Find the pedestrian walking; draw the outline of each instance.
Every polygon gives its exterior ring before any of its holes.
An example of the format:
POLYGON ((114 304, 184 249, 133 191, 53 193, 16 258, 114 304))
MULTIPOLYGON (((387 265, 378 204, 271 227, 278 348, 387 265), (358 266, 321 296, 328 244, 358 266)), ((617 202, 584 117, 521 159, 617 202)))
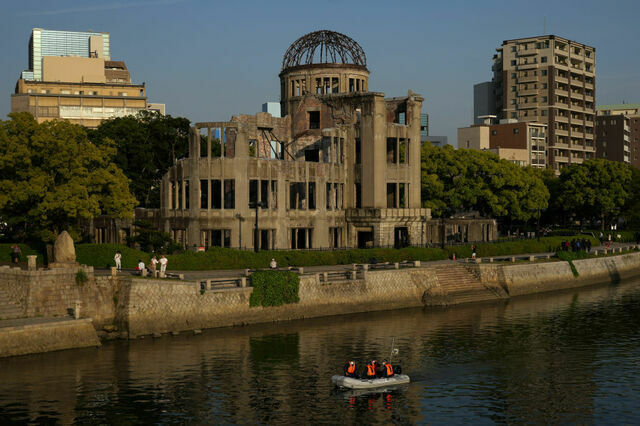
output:
POLYGON ((145 266, 144 262, 140 259, 138 261, 138 265, 136 269, 139 270, 140 275, 143 276, 144 276, 145 266))
POLYGON ((11 248, 11 255, 12 263, 19 263, 20 259, 20 257, 22 254, 20 247, 16 244, 14 244, 11 248))
POLYGON ((159 262, 161 266, 160 267, 160 276, 163 277, 165 276, 167 263, 168 263, 168 259, 163 255, 161 255, 159 262))
POLYGON ((120 251, 117 251, 114 256, 114 259, 117 271, 121 271, 121 265, 122 255, 120 251))

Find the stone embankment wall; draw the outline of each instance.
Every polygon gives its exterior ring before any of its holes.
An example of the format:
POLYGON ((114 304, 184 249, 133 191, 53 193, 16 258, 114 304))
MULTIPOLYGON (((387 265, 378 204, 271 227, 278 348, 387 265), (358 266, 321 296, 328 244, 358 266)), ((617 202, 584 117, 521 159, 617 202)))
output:
POLYGON ((23 318, 42 317, 67 317, 76 310, 76 302, 80 302, 79 307, 80 318, 92 318, 97 327, 106 324, 112 323, 115 316, 114 296, 117 292, 118 280, 110 277, 95 277, 93 273, 93 267, 77 267, 54 269, 23 270, 19 268, 4 266, 0 268, 0 284, 9 302, 18 307, 23 318), (76 274, 80 269, 84 270, 88 278, 87 282, 80 284, 76 283, 76 274))
POLYGON ((244 288, 221 290, 208 290, 201 293, 199 284, 159 280, 126 279, 122 282, 119 292, 116 323, 120 330, 127 330, 130 338, 143 335, 227 326, 334 315, 409 307, 422 306, 422 296, 426 289, 436 284, 435 271, 428 268, 406 269, 369 272, 365 280, 355 280, 321 283, 315 275, 302 275, 300 282, 300 303, 274 307, 249 307, 249 300, 252 288, 244 288))
POLYGON ((0 358, 4 357, 75 348, 96 347, 101 345, 90 319, 75 320, 71 319, 56 319, 52 320, 33 321, 25 320, 8 320, 9 324, 0 328, 0 358))
POLYGON ((575 260, 573 263, 578 273, 578 277, 574 276, 568 262, 560 261, 537 263, 525 263, 501 265, 495 264, 477 264, 473 266, 481 282, 487 285, 498 285, 504 289, 509 296, 514 296, 574 288, 594 284, 610 282, 618 282, 622 279, 629 278, 640 274, 640 252, 629 253, 629 254, 597 258, 575 260))

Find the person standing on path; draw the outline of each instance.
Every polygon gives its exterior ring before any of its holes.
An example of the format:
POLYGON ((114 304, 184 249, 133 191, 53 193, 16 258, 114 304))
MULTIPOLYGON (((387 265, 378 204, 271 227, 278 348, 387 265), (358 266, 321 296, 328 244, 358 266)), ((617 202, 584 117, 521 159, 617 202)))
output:
POLYGON ((14 244, 11 248, 11 255, 12 263, 19 263, 21 254, 22 254, 20 247, 16 244, 14 244))
POLYGON ((161 277, 165 277, 167 262, 168 264, 168 259, 163 255, 161 255, 159 262, 161 266, 160 269, 160 275, 161 277))
POLYGON ((115 263, 117 272, 118 271, 121 271, 121 262, 122 256, 120 251, 118 250, 115 255, 114 258, 115 263))
POLYGON ((152 276, 154 276, 155 278, 157 267, 158 262, 159 264, 157 257, 154 255, 150 261, 149 266, 152 276))

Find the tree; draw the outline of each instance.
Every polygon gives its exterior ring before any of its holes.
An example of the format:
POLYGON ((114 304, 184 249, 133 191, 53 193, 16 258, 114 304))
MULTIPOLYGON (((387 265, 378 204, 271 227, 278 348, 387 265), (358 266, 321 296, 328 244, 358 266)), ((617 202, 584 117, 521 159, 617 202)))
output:
POLYGON ((629 197, 627 189, 631 183, 632 173, 629 166, 623 163, 601 159, 586 160, 583 164, 574 164, 562 170, 559 178, 562 189, 557 202, 564 207, 565 211, 571 212, 581 219, 599 218, 601 222, 601 229, 604 230, 605 222, 612 219, 619 214, 629 197))
POLYGON ((11 113, 9 121, 0 121, 0 216, 8 223, 12 233, 28 237, 35 237, 45 241, 52 241, 59 232, 66 229, 76 236, 79 220, 90 219, 103 214, 121 218, 131 217, 136 201, 129 191, 129 180, 112 161, 116 151, 112 145, 105 143, 99 147, 89 142, 85 128, 65 121, 49 121, 39 125, 30 113, 11 113))
POLYGON ((629 198, 625 204, 624 213, 628 228, 633 229, 637 231, 640 230, 640 170, 635 167, 630 167, 631 173, 631 181, 628 192, 629 194, 629 198))
POLYGON ((524 168, 505 160, 490 152, 464 149, 455 150, 450 145, 443 148, 434 147, 426 142, 422 148, 422 194, 423 206, 433 209, 434 215, 449 215, 459 211, 469 211, 476 210, 483 215, 520 221, 526 221, 539 216, 541 210, 548 206, 549 193, 544 184, 540 173, 529 167, 524 168))
POLYGON ((141 207, 156 208, 160 207, 160 184, 163 176, 176 160, 188 156, 190 123, 188 119, 179 117, 164 116, 154 112, 142 111, 136 116, 119 117, 104 121, 97 129, 90 131, 89 138, 95 143, 100 146, 104 144, 110 145, 114 143, 117 150, 115 161, 131 181, 131 189, 141 207))

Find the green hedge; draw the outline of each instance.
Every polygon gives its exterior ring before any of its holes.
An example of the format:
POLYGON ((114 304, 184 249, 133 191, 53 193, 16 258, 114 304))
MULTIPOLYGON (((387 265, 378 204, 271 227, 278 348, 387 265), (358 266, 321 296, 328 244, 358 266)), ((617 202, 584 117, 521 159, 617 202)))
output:
MULTIPOLYGON (((392 262, 420 260, 427 261, 449 259, 454 252, 458 258, 471 257, 471 244, 459 246, 447 246, 444 250, 439 248, 409 247, 400 249, 386 248, 316 251, 294 250, 285 250, 252 252, 225 248, 211 248, 205 252, 196 252, 190 251, 168 256, 168 270, 184 270, 251 269, 267 268, 272 258, 282 267, 291 266, 309 266, 363 263, 368 263, 374 258, 379 262, 392 262)), ((122 252, 122 265, 126 268, 135 268, 140 258, 148 265, 151 255, 139 250, 132 249, 124 245, 112 244, 77 244, 76 249, 77 259, 79 263, 101 268, 115 266, 113 256, 118 249, 122 252)), ((559 249, 560 243, 569 237, 555 236, 538 239, 506 241, 477 244, 476 252, 478 257, 487 257, 528 253, 555 252, 559 249)), ((1 260, 10 261, 11 244, 0 244, 1 260)), ((24 259, 27 254, 39 254, 38 260, 43 260, 42 253, 30 246, 21 244, 24 259)), ((598 240, 587 236, 594 246, 598 245, 598 240)))
MULTIPOLYGON (((44 246, 32 246, 28 244, 23 244, 18 244, 22 252, 20 259, 21 262, 27 262, 27 255, 37 255, 37 262, 41 265, 44 261, 45 255, 45 251, 44 246)), ((12 251, 11 247, 15 244, 13 243, 0 243, 0 262, 11 262, 11 255, 12 251)))
POLYGON ((251 279, 253 290, 250 299, 250 307, 261 306, 279 306, 284 304, 297 303, 299 300, 299 276, 295 273, 288 271, 256 271, 251 275, 251 279))
POLYGON ((579 251, 575 252, 567 251, 558 251, 556 254, 559 259, 563 260, 568 262, 574 276, 578 278, 579 274, 573 262, 574 260, 581 259, 585 259, 591 256, 585 251, 579 251))
POLYGON ((136 268, 140 258, 146 265, 150 261, 151 255, 142 251, 133 249, 125 245, 117 244, 76 244, 76 257, 78 263, 93 266, 99 268, 107 268, 115 266, 114 256, 116 251, 120 250, 122 255, 122 268, 136 268))

